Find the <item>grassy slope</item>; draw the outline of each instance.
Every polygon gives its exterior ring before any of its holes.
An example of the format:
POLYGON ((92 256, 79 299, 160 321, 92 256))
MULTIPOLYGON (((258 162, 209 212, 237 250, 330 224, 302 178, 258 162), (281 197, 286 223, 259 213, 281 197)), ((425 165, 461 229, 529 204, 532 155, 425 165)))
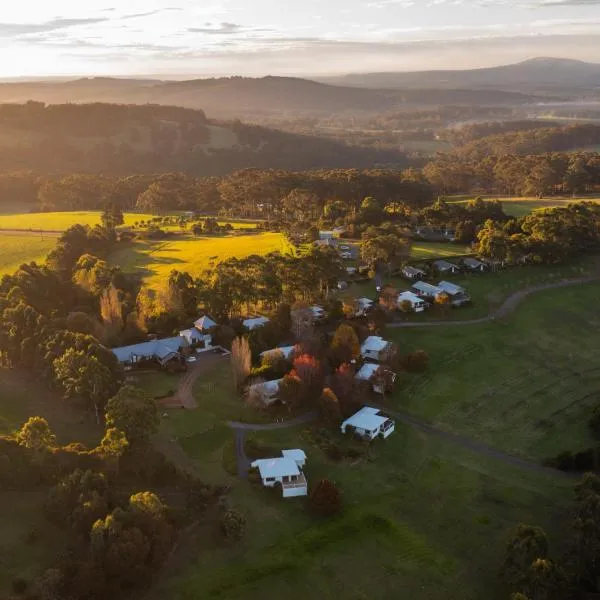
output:
MULTIPOLYGON (((76 224, 93 226, 100 223, 101 211, 74 211, 68 212, 28 213, 0 214, 0 229, 35 230, 64 230, 76 224)), ((146 221, 152 219, 155 215, 140 213, 124 213, 124 225, 130 226, 137 222, 142 220, 146 221)), ((229 221, 223 219, 222 223, 229 222, 237 229, 255 228, 255 223, 251 222, 238 221, 234 219, 229 221)))
POLYGON ((156 285, 174 269, 188 271, 192 276, 197 276, 210 266, 232 257, 242 258, 251 254, 265 254, 275 251, 287 252, 289 247, 283 236, 277 233, 264 233, 252 235, 204 237, 198 238, 187 236, 171 241, 167 240, 148 242, 141 241, 135 242, 116 252, 111 257, 111 263, 122 267, 124 271, 141 273, 150 285, 156 285))
POLYGON ((600 340, 596 333, 600 320, 596 307, 600 283, 539 293, 531 297, 507 321, 478 325, 420 330, 390 330, 388 335, 407 351, 422 348, 431 355, 431 368, 428 374, 406 378, 394 394, 393 404, 447 428, 480 439, 505 450, 540 459, 568 450, 582 449, 592 444, 586 424, 596 400, 600 378, 600 340))
POLYGON ((40 263, 44 262, 49 251, 53 248, 56 243, 56 238, 50 237, 41 238, 37 236, 29 235, 6 235, 0 237, 0 275, 13 273, 21 264, 33 261, 40 263))
POLYGON ((471 253, 471 249, 466 245, 447 243, 424 242, 414 241, 411 246, 411 258, 418 260, 423 260, 456 256, 463 256, 471 253))

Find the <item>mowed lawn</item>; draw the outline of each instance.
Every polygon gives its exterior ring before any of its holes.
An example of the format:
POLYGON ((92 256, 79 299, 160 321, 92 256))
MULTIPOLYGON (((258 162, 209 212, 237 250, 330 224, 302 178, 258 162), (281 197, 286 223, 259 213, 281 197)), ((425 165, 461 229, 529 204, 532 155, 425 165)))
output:
POLYGON ((33 235, 0 235, 0 276, 13 273, 22 264, 34 261, 40 264, 44 262, 46 257, 49 252, 56 244, 56 237, 33 235))
MULTIPOLYGON (((22 213, 8 214, 0 214, 0 229, 5 229, 43 231, 63 231, 76 224, 92 226, 101 224, 101 211, 72 211, 67 212, 22 213)), ((148 221, 157 216, 145 213, 124 213, 124 226, 131 226, 140 221, 148 221)), ((255 228, 257 223, 224 219, 219 221, 220 224, 229 223, 236 229, 242 229, 255 228)))
MULTIPOLYGON (((518 217, 523 217, 537 210, 565 206, 569 204, 586 201, 599 202, 599 198, 592 197, 588 198, 556 197, 550 197, 541 199, 526 197, 504 197, 498 198, 491 196, 483 196, 484 200, 492 200, 497 199, 502 203, 504 212, 509 216, 518 217)), ((449 203, 466 204, 468 199, 454 200, 450 199, 449 203)))
POLYGON ((415 260, 424 260, 438 258, 443 258, 457 256, 469 255, 472 251, 470 247, 466 245, 447 243, 426 242, 414 241, 411 247, 411 258, 415 260))
POLYGON ((478 325, 450 326, 422 329, 389 329, 387 334, 405 352, 423 348, 430 356, 430 371, 423 375, 404 375, 391 400, 392 405, 424 418, 443 428, 481 440, 506 451, 539 460, 553 456, 565 450, 581 450, 594 444, 586 425, 593 408, 600 400, 600 337, 597 333, 600 321, 597 299, 600 293, 600 283, 540 292, 527 298, 514 314, 502 320, 478 325))
POLYGON ((187 271, 193 276, 199 276, 205 269, 213 267, 220 262, 233 257, 240 258, 253 254, 263 255, 277 251, 285 253, 292 250, 281 233, 264 233, 258 234, 205 237, 180 236, 172 240, 146 241, 136 241, 110 255, 110 263, 121 267, 126 272, 136 272, 142 275, 151 287, 156 286, 167 277, 172 270, 187 271))

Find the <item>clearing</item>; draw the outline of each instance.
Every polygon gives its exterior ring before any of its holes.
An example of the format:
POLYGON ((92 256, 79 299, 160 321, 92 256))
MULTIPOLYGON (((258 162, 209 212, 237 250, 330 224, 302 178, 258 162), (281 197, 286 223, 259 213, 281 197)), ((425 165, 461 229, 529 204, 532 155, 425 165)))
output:
POLYGON ((56 237, 49 236, 29 235, 0 235, 0 276, 7 274, 11 274, 16 271, 21 264, 32 262, 43 263, 48 253, 56 244, 56 237))
POLYGON ((417 240, 412 242, 411 249, 411 258, 417 260, 425 260, 437 258, 443 258, 457 256, 463 256, 472 254, 472 251, 468 245, 464 245, 447 242, 422 242, 417 240))
POLYGON ((113 253, 110 258, 111 264, 120 266, 125 272, 136 272, 142 275, 150 286, 156 286, 167 277, 172 270, 187 271, 193 276, 198 276, 205 270, 229 258, 241 258, 254 254, 264 255, 276 251, 287 253, 292 251, 290 246, 281 233, 264 233, 258 234, 199 237, 182 235, 172 239, 151 241, 136 241, 113 253))

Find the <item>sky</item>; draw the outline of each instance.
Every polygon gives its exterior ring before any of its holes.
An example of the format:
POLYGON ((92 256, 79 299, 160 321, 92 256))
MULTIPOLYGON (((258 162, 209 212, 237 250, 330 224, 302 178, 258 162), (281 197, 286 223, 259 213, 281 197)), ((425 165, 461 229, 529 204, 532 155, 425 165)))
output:
POLYGON ((273 75, 321 76, 358 72, 489 67, 541 56, 571 58, 600 62, 600 0, 126 0, 20 0, 4 0, 0 17, 0 77, 76 76, 153 76, 172 77, 240 75, 254 76, 273 75))

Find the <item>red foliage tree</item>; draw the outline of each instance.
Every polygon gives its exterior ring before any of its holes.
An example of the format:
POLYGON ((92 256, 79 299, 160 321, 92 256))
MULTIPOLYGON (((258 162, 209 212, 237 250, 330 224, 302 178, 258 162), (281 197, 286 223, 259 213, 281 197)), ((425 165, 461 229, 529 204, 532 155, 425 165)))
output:
POLYGON ((323 388, 324 380, 324 375, 319 361, 313 356, 307 354, 303 354, 294 359, 293 364, 293 368, 290 375, 299 379, 304 387, 306 395, 310 398, 317 399, 320 395, 323 388))

